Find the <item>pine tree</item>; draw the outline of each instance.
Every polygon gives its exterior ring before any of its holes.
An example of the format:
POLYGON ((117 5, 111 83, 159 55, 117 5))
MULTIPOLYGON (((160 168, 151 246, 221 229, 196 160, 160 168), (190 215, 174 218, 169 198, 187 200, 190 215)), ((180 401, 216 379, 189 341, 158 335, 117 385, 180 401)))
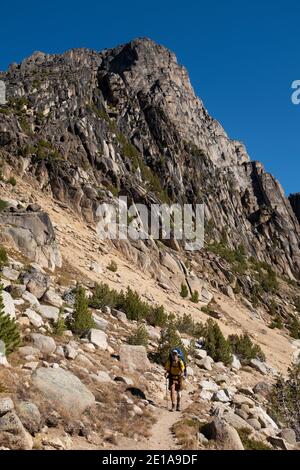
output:
POLYGON ((291 337, 295 339, 299 339, 300 337, 300 323, 297 317, 295 316, 293 316, 290 324, 289 329, 291 337))
POLYGON ((61 307, 58 318, 54 326, 54 330, 53 331, 55 336, 62 336, 64 332, 65 332, 67 328, 65 320, 63 316, 63 310, 61 307))
POLYGON ((170 321, 167 327, 161 330, 161 336, 159 344, 157 358, 159 363, 165 364, 169 356, 170 351, 176 348, 180 348, 187 359, 187 352, 182 342, 177 330, 176 325, 173 321, 170 321))
POLYGON ((81 336, 87 333, 90 329, 94 327, 94 321, 91 312, 88 307, 88 300, 86 296, 85 289, 80 286, 76 288, 76 295, 75 300, 74 311, 71 318, 69 322, 69 326, 72 332, 77 335, 81 336))
POLYGON ((187 298, 188 296, 188 289, 186 285, 187 284, 182 283, 181 286, 181 290, 180 294, 182 298, 187 298))
POLYGON ((4 267, 7 263, 8 261, 8 259, 6 251, 4 247, 0 246, 0 268, 4 267))
POLYGON ((142 325, 139 325, 135 333, 128 338, 128 343, 131 345, 141 345, 147 348, 148 346, 149 338, 149 334, 147 330, 146 329, 145 325, 141 324, 142 325))
POLYGON ((191 302, 195 303, 199 303, 199 293, 196 289, 192 294, 191 299, 190 298, 191 302))
POLYGON ((225 365, 229 365, 232 361, 232 357, 231 346, 228 340, 226 340, 222 333, 217 323, 210 319, 206 323, 204 335, 205 341, 205 349, 210 357, 211 357, 217 362, 222 361, 225 365))
POLYGON ((14 351, 19 347, 21 340, 19 330, 17 325, 15 319, 12 319, 9 315, 5 314, 4 310, 3 297, 2 293, 3 287, 0 283, 0 340, 4 342, 6 349, 6 354, 8 355, 14 351))

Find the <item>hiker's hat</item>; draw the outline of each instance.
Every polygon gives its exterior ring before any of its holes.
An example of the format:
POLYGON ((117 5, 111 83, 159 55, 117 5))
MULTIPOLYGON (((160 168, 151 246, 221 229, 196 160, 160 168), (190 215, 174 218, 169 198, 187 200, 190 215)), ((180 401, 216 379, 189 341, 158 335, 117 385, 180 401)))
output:
POLYGON ((171 352, 174 354, 179 355, 178 351, 175 349, 171 352))

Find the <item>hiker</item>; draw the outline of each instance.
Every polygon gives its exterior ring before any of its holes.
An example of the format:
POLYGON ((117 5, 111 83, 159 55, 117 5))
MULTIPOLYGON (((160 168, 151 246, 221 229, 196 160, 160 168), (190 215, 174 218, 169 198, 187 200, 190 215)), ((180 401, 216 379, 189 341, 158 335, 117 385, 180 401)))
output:
POLYGON ((182 386, 185 368, 184 362, 180 357, 177 349, 172 350, 169 358, 165 366, 166 372, 166 377, 169 381, 169 389, 171 397, 172 406, 171 411, 175 411, 175 407, 176 393, 177 395, 177 402, 176 411, 181 411, 180 405, 181 395, 182 386))

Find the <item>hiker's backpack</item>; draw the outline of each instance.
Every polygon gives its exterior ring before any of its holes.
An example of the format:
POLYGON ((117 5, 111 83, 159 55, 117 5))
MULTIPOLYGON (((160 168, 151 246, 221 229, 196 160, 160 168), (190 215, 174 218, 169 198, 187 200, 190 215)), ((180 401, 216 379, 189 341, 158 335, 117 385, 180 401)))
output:
MULTIPOLYGON (((179 358, 181 359, 184 365, 184 376, 186 379, 187 375, 187 366, 184 354, 180 348, 174 348, 176 349, 172 349, 172 351, 177 351, 178 353, 179 358)), ((172 352, 170 352, 169 357, 170 363, 172 363, 172 352)))

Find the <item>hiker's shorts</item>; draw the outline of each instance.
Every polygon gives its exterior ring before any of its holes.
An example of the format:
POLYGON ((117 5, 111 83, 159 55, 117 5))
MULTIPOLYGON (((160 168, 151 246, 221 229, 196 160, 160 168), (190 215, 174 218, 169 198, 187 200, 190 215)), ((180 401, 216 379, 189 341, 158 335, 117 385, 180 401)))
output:
POLYGON ((176 392, 180 392, 182 390, 182 386, 183 382, 182 378, 177 378, 169 377, 169 389, 170 391, 172 387, 175 383, 175 390, 176 392))

